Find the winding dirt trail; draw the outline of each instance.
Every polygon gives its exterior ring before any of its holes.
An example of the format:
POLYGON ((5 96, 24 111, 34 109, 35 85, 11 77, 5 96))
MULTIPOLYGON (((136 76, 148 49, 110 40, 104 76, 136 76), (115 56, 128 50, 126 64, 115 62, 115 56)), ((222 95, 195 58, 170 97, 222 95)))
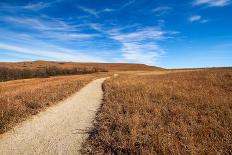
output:
POLYGON ((100 106, 103 94, 102 89, 102 84, 105 78, 101 78, 91 82, 74 95, 54 106, 49 108, 45 111, 40 113, 32 118, 22 123, 16 127, 12 130, 0 136, 0 155, 10 155, 25 154, 30 155, 37 154, 41 154, 45 155, 49 154, 53 155, 58 154, 80 154, 79 152, 82 143, 88 135, 86 131, 92 126, 92 122, 98 109, 100 106))

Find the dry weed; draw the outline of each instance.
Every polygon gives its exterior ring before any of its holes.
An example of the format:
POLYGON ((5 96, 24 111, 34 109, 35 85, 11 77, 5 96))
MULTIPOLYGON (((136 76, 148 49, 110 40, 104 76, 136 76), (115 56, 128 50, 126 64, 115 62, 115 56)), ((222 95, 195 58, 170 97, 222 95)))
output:
POLYGON ((105 74, 94 74, 90 75, 86 75, 66 76, 38 79, 19 80, 4 82, 0 82, 0 134, 6 131, 12 127, 17 123, 23 120, 32 115, 36 114, 47 107, 56 103, 64 99, 77 91, 92 80, 98 77, 105 76, 105 74))
POLYGON ((87 153, 102 154, 232 154, 232 69, 210 69, 208 70, 158 75, 140 75, 120 76, 107 80, 104 85, 104 99, 103 104, 96 118, 97 119, 92 132, 88 140, 84 146, 83 152, 87 153))

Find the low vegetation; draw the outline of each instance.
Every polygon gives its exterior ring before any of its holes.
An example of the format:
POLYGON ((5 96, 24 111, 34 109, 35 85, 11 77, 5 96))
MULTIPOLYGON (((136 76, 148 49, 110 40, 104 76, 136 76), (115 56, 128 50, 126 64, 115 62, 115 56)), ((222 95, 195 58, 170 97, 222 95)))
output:
POLYGON ((104 100, 101 108, 97 115, 95 124, 90 136, 84 146, 83 152, 91 154, 232 154, 232 69, 210 69, 191 72, 175 73, 156 75, 123 75, 107 80, 104 85, 104 100))
POLYGON ((162 68, 153 66, 149 66, 144 64, 138 64, 120 63, 89 63, 71 62, 66 62, 48 61, 33 61, 29 62, 17 62, 13 63, 5 62, 0 62, 0 67, 16 68, 25 69, 34 69, 50 67, 65 68, 86 68, 84 67, 91 68, 99 68, 104 69, 110 71, 142 71, 140 70, 147 71, 152 71, 163 70, 162 68))
POLYGON ((0 67, 0 81, 6 81, 19 79, 38 78, 45 78, 50 76, 63 75, 71 75, 86 74, 100 72, 106 72, 107 70, 101 68, 91 67, 83 67, 79 68, 75 67, 69 68, 64 68, 53 66, 49 66, 47 67, 29 68, 19 68, 15 67, 15 68, 4 67, 0 67))
POLYGON ((13 127, 16 123, 20 122, 30 116, 36 114, 47 107, 56 103, 64 99, 72 94, 77 91, 92 80, 99 77, 106 75, 102 74, 89 74, 87 75, 65 76, 47 78, 37 79, 18 80, 5 82, 0 82, 0 133, 2 133, 13 127))

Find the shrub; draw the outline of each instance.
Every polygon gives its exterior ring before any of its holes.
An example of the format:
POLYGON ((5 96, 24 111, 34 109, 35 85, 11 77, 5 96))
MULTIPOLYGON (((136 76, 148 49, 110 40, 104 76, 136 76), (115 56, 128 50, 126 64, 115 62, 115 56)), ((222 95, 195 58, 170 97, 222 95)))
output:
POLYGON ((0 67, 0 81, 6 81, 19 79, 38 78, 43 78, 51 76, 62 75, 70 75, 87 74, 99 72, 107 72, 107 70, 100 68, 90 67, 76 68, 78 67, 68 68, 61 68, 54 66, 49 66, 51 67, 39 68, 32 69, 26 68, 21 69, 17 68, 14 68, 0 67))

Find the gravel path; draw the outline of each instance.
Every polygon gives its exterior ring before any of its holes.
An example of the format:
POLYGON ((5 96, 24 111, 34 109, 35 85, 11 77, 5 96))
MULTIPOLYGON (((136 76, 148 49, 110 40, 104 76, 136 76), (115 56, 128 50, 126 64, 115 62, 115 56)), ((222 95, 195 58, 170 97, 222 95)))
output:
POLYGON ((100 106, 103 94, 102 88, 102 84, 106 78, 102 78, 91 82, 74 95, 54 106, 47 109, 46 111, 42 112, 17 126, 12 130, 0 136, 0 155, 10 155, 25 154, 27 155, 40 154, 44 155, 49 154, 53 155, 58 154, 79 154, 79 150, 82 143, 88 135, 86 131, 92 126, 92 122, 98 109, 100 106))

